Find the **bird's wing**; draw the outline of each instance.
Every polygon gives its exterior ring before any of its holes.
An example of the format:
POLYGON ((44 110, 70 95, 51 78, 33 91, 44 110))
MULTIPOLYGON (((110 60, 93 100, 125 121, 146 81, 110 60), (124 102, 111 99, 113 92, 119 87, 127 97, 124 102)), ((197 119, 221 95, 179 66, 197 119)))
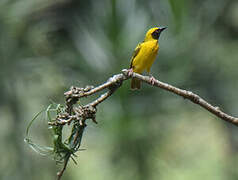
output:
POLYGON ((132 68, 133 62, 133 61, 138 54, 141 48, 141 43, 139 43, 135 49, 132 56, 130 64, 130 68, 132 68))

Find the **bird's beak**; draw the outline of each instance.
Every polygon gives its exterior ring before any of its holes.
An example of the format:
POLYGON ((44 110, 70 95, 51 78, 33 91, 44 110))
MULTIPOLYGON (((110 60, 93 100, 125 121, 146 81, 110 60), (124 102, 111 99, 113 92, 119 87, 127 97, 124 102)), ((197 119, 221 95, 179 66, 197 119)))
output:
POLYGON ((160 33, 161 32, 166 29, 168 28, 166 27, 162 27, 158 29, 160 29, 160 33))

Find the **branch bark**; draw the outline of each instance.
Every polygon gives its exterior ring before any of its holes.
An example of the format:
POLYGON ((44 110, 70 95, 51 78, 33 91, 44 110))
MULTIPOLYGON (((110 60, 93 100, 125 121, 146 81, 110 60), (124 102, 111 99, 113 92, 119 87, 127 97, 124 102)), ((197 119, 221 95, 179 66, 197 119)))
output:
MULTIPOLYGON (((197 104, 203 108, 207 110, 218 117, 223 120, 231 123, 237 126, 238 126, 238 118, 227 114, 225 112, 221 111, 219 107, 215 106, 213 106, 205 100, 196 94, 190 91, 185 90, 178 88, 166 83, 160 81, 156 79, 153 85, 152 84, 150 80, 150 77, 141 75, 133 72, 132 77, 135 77, 141 80, 146 83, 156 87, 160 88, 178 95, 186 99, 188 99, 194 103, 197 104)), ((123 70, 123 74, 128 73, 128 70, 123 70)))
POLYGON ((155 79, 156 80, 152 83, 150 76, 144 76, 140 74, 134 73, 129 72, 129 70, 125 69, 120 73, 115 75, 110 78, 104 83, 96 87, 90 86, 86 86, 85 88, 75 87, 71 87, 69 91, 65 92, 66 101, 65 110, 64 112, 57 114, 56 120, 52 122, 48 122, 49 125, 54 126, 59 126, 62 130, 62 126, 69 124, 73 122, 74 124, 71 135, 69 139, 70 143, 70 152, 68 152, 66 157, 64 161, 64 165, 62 169, 58 174, 58 180, 60 180, 65 170, 68 163, 70 156, 77 152, 81 144, 81 141, 86 124, 86 119, 91 119, 95 123, 97 123, 96 118, 97 106, 104 101, 114 93, 123 83, 125 81, 133 77, 137 78, 142 81, 152 86, 166 90, 191 101, 196 104, 207 110, 219 118, 223 120, 238 126, 238 118, 227 114, 225 112, 221 111, 219 107, 213 106, 205 100, 193 92, 181 89, 155 79), (107 90, 93 101, 85 105, 76 104, 80 98, 87 97, 103 90, 107 90))
POLYGON ((207 110, 219 118, 223 120, 231 123, 237 126, 238 126, 238 118, 227 114, 225 112, 221 111, 219 107, 215 106, 212 105, 202 98, 196 94, 190 91, 184 90, 163 82, 156 79, 153 84, 152 84, 149 76, 145 76, 137 73, 133 73, 129 75, 129 70, 123 68, 122 73, 118 74, 115 75, 110 78, 104 83, 100 85, 85 92, 80 91, 76 92, 71 90, 65 93, 66 97, 71 97, 80 98, 88 96, 96 93, 104 89, 108 88, 110 90, 99 97, 99 98, 85 106, 91 106, 95 107, 99 104, 101 103, 114 93, 118 87, 119 88, 122 85, 123 81, 127 80, 133 77, 135 77, 148 84, 152 86, 160 88, 173 93, 191 101, 192 102, 198 105, 207 110))

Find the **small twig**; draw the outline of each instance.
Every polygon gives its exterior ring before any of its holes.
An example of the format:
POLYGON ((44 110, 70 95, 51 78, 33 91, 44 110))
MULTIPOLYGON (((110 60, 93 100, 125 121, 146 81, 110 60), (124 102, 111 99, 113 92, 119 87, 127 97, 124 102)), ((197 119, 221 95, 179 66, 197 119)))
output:
POLYGON ((96 106, 105 100, 110 96, 111 96, 113 92, 111 91, 107 91, 107 92, 103 94, 98 98, 92 102, 87 105, 88 106, 96 107, 96 106))
POLYGON ((57 180, 60 180, 64 172, 65 171, 70 158, 70 154, 69 156, 67 156, 64 162, 64 166, 63 167, 57 174, 57 180))

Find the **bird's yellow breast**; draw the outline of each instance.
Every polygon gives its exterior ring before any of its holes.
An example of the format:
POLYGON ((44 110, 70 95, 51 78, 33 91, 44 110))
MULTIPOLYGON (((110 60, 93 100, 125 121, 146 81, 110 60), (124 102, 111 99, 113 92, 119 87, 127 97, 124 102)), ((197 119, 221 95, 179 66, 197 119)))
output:
POLYGON ((137 73, 141 73, 146 70, 148 71, 146 72, 150 72, 150 69, 155 59, 159 49, 158 41, 156 40, 152 40, 150 41, 144 42, 140 44, 140 50, 137 56, 133 59, 132 64, 133 71, 137 73))

